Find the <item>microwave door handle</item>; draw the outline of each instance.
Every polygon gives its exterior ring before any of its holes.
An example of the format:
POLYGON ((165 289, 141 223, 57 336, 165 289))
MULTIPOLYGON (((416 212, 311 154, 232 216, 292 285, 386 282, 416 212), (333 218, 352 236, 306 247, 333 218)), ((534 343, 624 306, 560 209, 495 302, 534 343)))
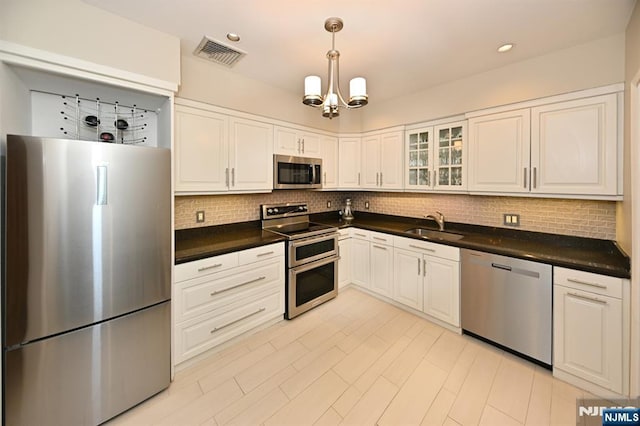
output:
POLYGON ((310 177, 310 181, 309 183, 313 184, 315 181, 315 167, 313 164, 309 166, 311 171, 310 177))

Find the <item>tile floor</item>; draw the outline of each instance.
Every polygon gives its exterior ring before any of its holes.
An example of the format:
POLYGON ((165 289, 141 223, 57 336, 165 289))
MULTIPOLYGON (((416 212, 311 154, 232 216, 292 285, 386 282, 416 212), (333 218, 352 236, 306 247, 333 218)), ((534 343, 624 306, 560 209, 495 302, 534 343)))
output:
POLYGON ((575 400, 588 394, 580 389, 553 378, 549 371, 467 336, 461 336, 352 288, 347 288, 335 299, 291 321, 282 321, 245 338, 199 362, 178 372, 169 389, 112 420, 108 425, 338 425, 575 425, 575 400))

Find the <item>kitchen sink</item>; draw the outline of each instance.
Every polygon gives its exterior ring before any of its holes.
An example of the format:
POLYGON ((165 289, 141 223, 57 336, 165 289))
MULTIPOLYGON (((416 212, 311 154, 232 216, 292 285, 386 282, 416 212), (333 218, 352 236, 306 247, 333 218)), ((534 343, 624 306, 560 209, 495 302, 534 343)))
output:
POLYGON ((435 240, 448 241, 456 241, 464 238, 464 235, 456 233, 423 228, 413 228, 405 231, 404 233, 416 235, 423 237, 427 239, 435 240))

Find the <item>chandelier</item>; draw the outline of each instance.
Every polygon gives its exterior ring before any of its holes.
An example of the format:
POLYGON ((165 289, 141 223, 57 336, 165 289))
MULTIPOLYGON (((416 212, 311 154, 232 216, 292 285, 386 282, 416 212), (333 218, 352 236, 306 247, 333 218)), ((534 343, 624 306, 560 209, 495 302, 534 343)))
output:
POLYGON ((350 96, 348 102, 343 98, 339 85, 339 59, 340 53, 335 48, 335 33, 340 31, 343 27, 343 22, 340 18, 333 17, 326 19, 324 27, 326 31, 331 32, 332 36, 332 48, 327 52, 328 64, 328 86, 325 94, 321 96, 321 77, 313 75, 305 77, 304 85, 305 87, 305 94, 303 98, 303 104, 322 109, 324 117, 332 118, 339 116, 338 107, 344 107, 348 109, 358 108, 364 106, 368 103, 368 96, 366 92, 366 80, 362 77, 355 77, 350 82, 350 96))

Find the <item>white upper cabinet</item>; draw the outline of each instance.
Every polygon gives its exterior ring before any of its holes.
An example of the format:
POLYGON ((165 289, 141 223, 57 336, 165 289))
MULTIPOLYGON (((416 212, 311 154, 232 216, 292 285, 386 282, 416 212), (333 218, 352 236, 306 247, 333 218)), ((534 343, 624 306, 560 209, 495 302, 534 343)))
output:
POLYGON ((175 112, 175 125, 176 139, 174 156, 175 160, 175 191, 203 192, 227 190, 228 156, 228 116, 194 108, 176 105, 175 112))
POLYGON ((279 154, 295 156, 316 157, 320 157, 320 143, 321 135, 309 132, 283 127, 277 126, 274 128, 275 140, 275 145, 274 149, 275 153, 279 154))
POLYGON ((271 190, 273 186, 273 165, 271 160, 273 156, 273 125, 245 119, 232 117, 230 121, 230 136, 229 163, 231 170, 229 189, 247 191, 271 190))
POLYGON ((470 191, 505 192, 529 192, 530 134, 530 109, 522 109, 472 118, 468 120, 469 136, 469 150, 468 187, 470 191))
POLYGON ((467 177, 466 142, 466 121, 459 121, 453 123, 449 123, 432 126, 427 125, 407 130, 405 144, 405 189, 411 190, 442 191, 465 191, 467 187, 466 181, 467 177))
POLYGON ((618 110, 621 106, 621 93, 617 85, 523 103, 527 108, 508 110, 497 108, 486 112, 480 111, 469 114, 469 165, 468 188, 470 192, 564 196, 576 198, 617 199, 622 195, 621 176, 621 114, 618 110))
POLYGON ((258 192, 271 191, 273 187, 273 126, 266 123, 219 113, 208 109, 207 104, 197 107, 190 101, 188 105, 176 104, 175 115, 176 130, 175 151, 175 190, 179 193, 210 193, 236 191, 243 192, 258 192))
POLYGON ((402 169, 403 159, 403 131, 395 131, 381 134, 370 134, 366 135, 362 138, 361 151, 361 173, 362 177, 361 186, 364 188, 379 189, 402 189, 403 175, 402 169))
POLYGON ((617 94, 606 95, 536 107, 531 109, 531 161, 532 173, 531 192, 545 193, 617 195, 617 94))
POLYGON ((322 136, 320 139, 320 156, 323 160, 322 169, 322 184, 324 189, 338 189, 338 176, 339 160, 338 137, 322 136))
POLYGON ((361 184, 361 173, 360 169, 361 153, 361 137, 341 137, 338 142, 339 148, 339 155, 338 159, 339 165, 339 171, 338 176, 340 189, 352 189, 359 188, 361 184))

